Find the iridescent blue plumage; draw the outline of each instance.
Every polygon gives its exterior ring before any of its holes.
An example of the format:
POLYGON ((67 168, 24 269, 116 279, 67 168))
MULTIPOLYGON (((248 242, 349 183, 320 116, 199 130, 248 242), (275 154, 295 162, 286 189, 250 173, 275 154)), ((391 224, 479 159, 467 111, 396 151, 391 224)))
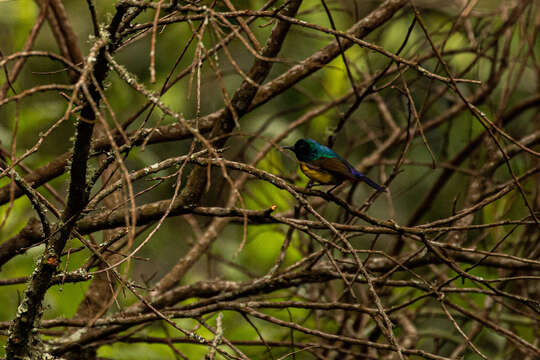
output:
POLYGON ((293 151, 300 162, 301 169, 311 180, 321 184, 325 184, 340 185, 344 180, 359 181, 363 181, 380 192, 385 189, 355 169, 352 165, 331 149, 311 139, 301 139, 296 142, 294 146, 283 147, 293 151))

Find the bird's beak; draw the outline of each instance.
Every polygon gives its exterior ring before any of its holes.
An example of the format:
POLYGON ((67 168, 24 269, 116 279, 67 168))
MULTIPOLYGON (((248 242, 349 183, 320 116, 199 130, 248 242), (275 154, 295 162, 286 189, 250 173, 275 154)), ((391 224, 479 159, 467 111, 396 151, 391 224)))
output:
POLYGON ((294 151, 294 147, 292 146, 282 146, 282 149, 287 150, 289 150, 294 151))

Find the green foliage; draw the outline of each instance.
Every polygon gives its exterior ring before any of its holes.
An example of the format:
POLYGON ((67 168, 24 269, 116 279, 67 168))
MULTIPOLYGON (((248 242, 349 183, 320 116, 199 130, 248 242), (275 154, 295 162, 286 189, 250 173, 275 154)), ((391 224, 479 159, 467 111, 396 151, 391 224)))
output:
MULTIPOLYGON (((16 49, 21 49, 26 41, 27 35, 34 24, 38 9, 34 1, 30 0, 23 0, 15 2, 5 2, 0 6, 2 6, 0 14, 0 25, 5 31, 8 30, 11 36, 3 36, 4 40, 8 40, 12 43, 8 45, 16 49)), ((7 44, 2 41, 2 48, 4 48, 7 44)))
MULTIPOLYGON (((465 108, 435 127, 432 123, 462 101, 445 81, 428 78, 410 66, 401 65, 400 71, 383 77, 373 86, 389 111, 389 121, 375 96, 367 96, 344 124, 334 148, 371 177, 383 179, 393 176, 389 191, 364 208, 371 190, 359 183, 350 204, 385 224, 379 228, 389 230, 389 219, 401 226, 415 226, 448 217, 465 208, 471 182, 480 175, 484 186, 479 202, 494 187, 513 180, 506 163, 480 174, 498 150, 490 137, 456 166, 450 163, 472 140, 485 132, 485 127, 465 108), (435 169, 424 141, 416 134, 409 144, 406 132, 409 106, 402 81, 406 81, 420 116, 420 124, 411 116, 411 130, 423 125, 427 142, 435 155, 435 169), (363 162, 395 135, 391 121, 403 133, 372 162, 363 162), (440 189, 433 188, 447 168, 454 171, 440 189), (427 207, 415 224, 408 224, 421 203, 427 207), (405 161, 396 172, 394 166, 403 154, 405 161)), ((538 130, 538 106, 529 108, 504 125, 505 115, 525 99, 537 95, 540 40, 525 25, 534 21, 535 6, 525 20, 495 39, 497 47, 484 48, 494 32, 510 18, 496 12, 504 1, 483 1, 475 13, 456 22, 460 13, 451 6, 438 9, 426 2, 420 10, 432 40, 442 53, 454 76, 481 81, 483 85, 460 83, 459 88, 468 98, 486 86, 494 86, 476 105, 498 126, 517 140, 538 130), (493 70, 508 67, 492 85, 493 70), (471 33, 479 46, 471 51, 471 33)), ((136 35, 127 27, 123 44, 113 55, 138 83, 157 94, 171 72, 173 80, 183 70, 187 75, 159 98, 163 103, 199 127, 198 119, 225 107, 222 86, 230 98, 246 78, 237 68, 247 73, 254 62, 252 39, 244 34, 238 17, 226 17, 244 37, 228 43, 227 50, 236 61, 233 65, 224 50, 211 57, 214 67, 205 61, 200 68, 185 70, 197 61, 198 50, 204 55, 233 29, 207 10, 171 12, 161 7, 161 17, 206 14, 223 33, 217 34, 209 22, 202 37, 204 46, 197 48, 198 38, 183 52, 195 29, 201 29, 202 20, 158 26, 155 51, 156 83, 150 83, 151 30, 136 35)), ((351 82, 342 57, 337 55, 331 62, 240 118, 240 127, 233 130, 222 154, 227 159, 250 163, 268 141, 281 135, 278 145, 292 145, 297 138, 310 137, 324 142, 355 99, 336 106, 285 134, 287 127, 303 115, 352 91, 351 82)), ((323 247, 311 235, 281 223, 245 225, 239 216, 229 223, 178 285, 189 286, 198 281, 236 281, 242 284, 260 279, 276 264, 289 231, 292 236, 279 272, 323 247)), ((419 275, 434 289, 451 276, 455 292, 444 293, 448 301, 487 317, 531 343, 536 342, 537 320, 515 311, 516 301, 493 296, 501 304, 486 306, 493 297, 469 289, 488 289, 477 281, 461 278, 449 265, 437 263, 406 268, 407 254, 423 246, 418 237, 406 232, 379 236, 375 248, 395 258, 395 270, 369 273, 375 278, 391 281, 416 281, 419 275), (392 253, 397 240, 406 243, 401 253, 392 253)), ((150 298, 149 289, 200 241, 195 222, 204 234, 214 217, 192 215, 188 222, 182 215, 168 218, 151 240, 138 252, 132 262, 116 269, 137 285, 141 295, 150 298)), ((9 151, 17 120, 16 157, 38 142, 39 135, 64 115, 68 101, 56 92, 39 92, 1 107, 0 140, 9 151)), ((391 314, 396 337, 407 335, 399 315, 410 317, 419 333, 416 348, 446 356, 465 340, 444 312, 437 294, 431 294, 391 314)), ((352 311, 330 311, 291 307, 284 309, 256 309, 265 314, 319 331, 387 342, 372 320, 352 311)), ((373 307, 373 298, 358 272, 354 298, 336 270, 336 280, 309 283, 253 294, 232 301, 347 301, 373 307)), ((463 231, 460 246, 527 257, 525 241, 535 242, 534 230, 526 226, 508 226, 463 231)), ((0 1, 0 47, 3 57, 21 50, 40 10, 32 0, 0 1)), ((294 67, 336 38, 330 34, 294 24, 263 86, 294 67)), ((217 313, 223 314, 223 326, 228 340, 261 340, 257 331, 268 341, 289 341, 290 329, 247 315, 252 324, 238 311, 222 310, 206 313, 203 320, 215 328, 217 313)), ((250 178, 241 190, 243 202, 237 200, 235 207, 259 210, 277 206, 273 214, 289 217, 298 201, 290 193, 260 179, 250 178)), ((116 122, 125 123, 148 101, 111 70, 103 86, 109 105, 98 104, 111 129, 115 127, 108 105, 114 110, 116 122)), ((41 84, 66 84, 69 80, 63 65, 55 60, 30 57, 14 85, 17 93, 41 84)), ((46 293, 44 319, 73 317, 91 282, 55 285, 46 293)), ((509 219, 531 219, 522 194, 517 189, 473 213, 471 225, 494 223, 509 219)), ((64 121, 23 164, 36 170, 72 148, 76 113, 64 121)), ((191 139, 132 148, 122 159, 129 172, 173 156, 188 153, 191 139)), ((399 49, 415 16, 405 7, 363 39, 394 53, 399 49)), ((99 347, 99 356, 117 359, 175 359, 174 351, 166 344, 118 343, 99 347)), ((418 22, 400 56, 442 77, 449 76, 436 58, 418 22)), ((353 78, 359 83, 386 67, 391 60, 377 52, 355 45, 345 52, 353 78)), ((294 158, 273 149, 254 166, 304 188, 308 181, 294 158)), ((0 221, 11 212, 0 233, 0 244, 15 236, 36 213, 25 196, 0 207, 0 221)), ((342 1, 328 1, 337 30, 344 31, 382 2, 342 1)), ((86 1, 64 2, 84 57, 94 42, 86 1)), ((160 178, 174 173, 175 167, 133 184, 136 192, 147 190, 150 184, 164 183, 136 198, 136 206, 171 198, 176 178, 160 178)), ((515 355, 504 352, 517 347, 488 326, 472 340, 489 359, 505 359, 515 355)), ((389 286, 380 282, 374 287, 385 308, 398 306, 428 293, 418 285, 389 286)), ((2 265, 0 280, 31 276, 44 245, 32 248, 2 265)), ((318 196, 305 196, 327 220, 346 226, 377 226, 370 222, 353 218, 341 207, 318 196)), ((231 191, 218 168, 213 170, 212 186, 194 206, 223 207, 231 191)), ((2 286, 0 293, 0 321, 12 321, 26 284, 2 286)), ((59 270, 73 271, 84 265, 91 255, 78 240, 69 240, 59 270)), ((148 109, 124 130, 131 135, 141 127, 151 128, 177 122, 155 107, 147 119, 148 109)), ((321 2, 303 1, 298 19, 330 29, 330 22, 321 2)), ((506 269, 456 261, 456 267, 482 279, 498 279, 506 269)), ((184 336, 172 325, 157 321, 135 335, 164 338, 184 336)), ((264 46, 276 22, 264 15, 249 25, 254 37, 264 46)), ((516 177, 538 165, 535 157, 520 152, 508 161, 516 177)), ((31 48, 59 53, 56 40, 47 23, 31 48)), ((177 325, 212 341, 214 334, 194 319, 176 319, 177 325)), ((178 343, 173 346, 190 359, 204 358, 210 348, 196 344, 178 343)), ((353 266, 352 257, 331 248, 335 263, 330 263, 327 254, 312 265, 353 266)), ((354 248, 369 251, 374 234, 345 232, 354 248)), ((124 288, 107 314, 116 314, 138 299, 124 288)), ((100 24, 109 23, 115 10, 112 2, 94 2, 100 24)), ((70 177, 67 172, 48 182, 64 198, 70 177)), ((265 346, 239 346, 250 358, 270 358, 265 346)), ((538 181, 534 177, 521 182, 527 200, 533 203, 538 181)), ((450 310, 466 335, 474 331, 472 323, 458 311, 450 310)), ((237 9, 259 8, 264 0, 231 1, 237 9)), ((154 9, 146 9, 132 23, 137 26, 154 20, 154 9)), ((155 224, 120 250, 129 254, 153 228, 155 224)), ((426 234, 428 240, 447 241, 448 231, 437 230, 426 234)), ((215 6, 212 11, 230 11, 224 2, 205 1, 194 3, 215 6)), ((60 209, 64 206, 41 186, 38 191, 60 209)), ((182 190, 196 165, 188 164, 182 175, 182 190)), ((289 347, 273 347, 274 359, 292 352, 289 347)), ((295 341, 325 341, 296 331, 295 341)), ((336 239, 328 229, 310 229, 327 240, 336 239)), ((515 281, 491 283, 512 293, 515 281)), ((101 204, 82 216, 100 215, 106 208, 101 204)), ((183 306, 207 299, 191 297, 174 306, 183 306)), ((294 354, 297 360, 313 358, 306 350, 294 354)), ((464 359, 478 359, 478 355, 467 349, 464 359)), ((0 338, 0 356, 4 356, 5 335, 0 338)), ((498 134, 497 138, 504 147, 512 143, 498 134)), ((99 166, 95 156, 88 170, 95 171, 99 166)), ((302 213, 299 220, 314 220, 313 215, 302 213)), ((99 242, 102 234, 97 231, 89 241, 99 242)), ((337 197, 348 200, 348 186, 337 197)), ((7 176, 0 180, 1 189, 11 181, 7 176)), ((99 183, 92 190, 92 196, 104 185, 99 183)), ((4 72, 0 70, 0 83, 6 82, 4 72)), ((523 296, 528 286, 523 286, 517 294, 523 296)), ((360 258, 371 266, 364 251, 360 258)), ((11 73, 14 61, 4 69, 11 73)), ((456 226, 454 220, 440 226, 456 226)), ((233 180, 240 173, 230 170, 233 180)))
MULTIPOLYGON (((129 360, 137 358, 152 360, 173 359, 174 357, 172 351, 166 346, 158 344, 150 344, 140 343, 136 344, 118 343, 114 343, 116 344, 99 347, 98 356, 106 358, 109 357, 113 357, 119 360, 129 360)), ((196 350, 202 350, 203 348, 190 345, 186 345, 189 349, 187 353, 196 358, 202 358, 205 352, 196 350)), ((179 349, 183 351, 183 346, 178 346, 179 349)))
MULTIPOLYGON (((269 270, 279 256, 283 241, 283 231, 280 231, 280 227, 275 225, 263 225, 255 227, 248 228, 248 242, 245 247, 240 256, 240 261, 247 267, 259 273, 263 273, 269 270)), ((303 258, 295 246, 298 239, 294 235, 291 246, 287 249, 284 266, 289 265, 303 258)))

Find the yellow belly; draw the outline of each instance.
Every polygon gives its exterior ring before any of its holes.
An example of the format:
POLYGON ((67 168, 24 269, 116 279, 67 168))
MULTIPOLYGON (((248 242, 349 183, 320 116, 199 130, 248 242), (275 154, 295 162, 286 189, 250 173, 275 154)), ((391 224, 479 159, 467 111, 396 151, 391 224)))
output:
POLYGON ((338 183, 338 178, 331 173, 311 168, 304 163, 300 163, 301 169, 306 176, 312 180, 319 183, 324 184, 334 184, 338 183))

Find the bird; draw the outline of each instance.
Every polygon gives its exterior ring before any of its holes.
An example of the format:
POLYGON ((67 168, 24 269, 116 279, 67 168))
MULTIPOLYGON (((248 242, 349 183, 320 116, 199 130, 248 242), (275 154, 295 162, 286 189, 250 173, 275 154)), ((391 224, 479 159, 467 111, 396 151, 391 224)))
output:
POLYGON ((336 185, 327 192, 332 191, 344 181, 349 180, 355 182, 363 181, 378 191, 385 192, 385 187, 381 186, 357 170, 341 156, 328 147, 323 145, 312 139, 300 139, 292 146, 285 146, 281 148, 293 151, 300 164, 301 171, 311 180, 307 186, 309 190, 315 181, 320 185, 336 185))

